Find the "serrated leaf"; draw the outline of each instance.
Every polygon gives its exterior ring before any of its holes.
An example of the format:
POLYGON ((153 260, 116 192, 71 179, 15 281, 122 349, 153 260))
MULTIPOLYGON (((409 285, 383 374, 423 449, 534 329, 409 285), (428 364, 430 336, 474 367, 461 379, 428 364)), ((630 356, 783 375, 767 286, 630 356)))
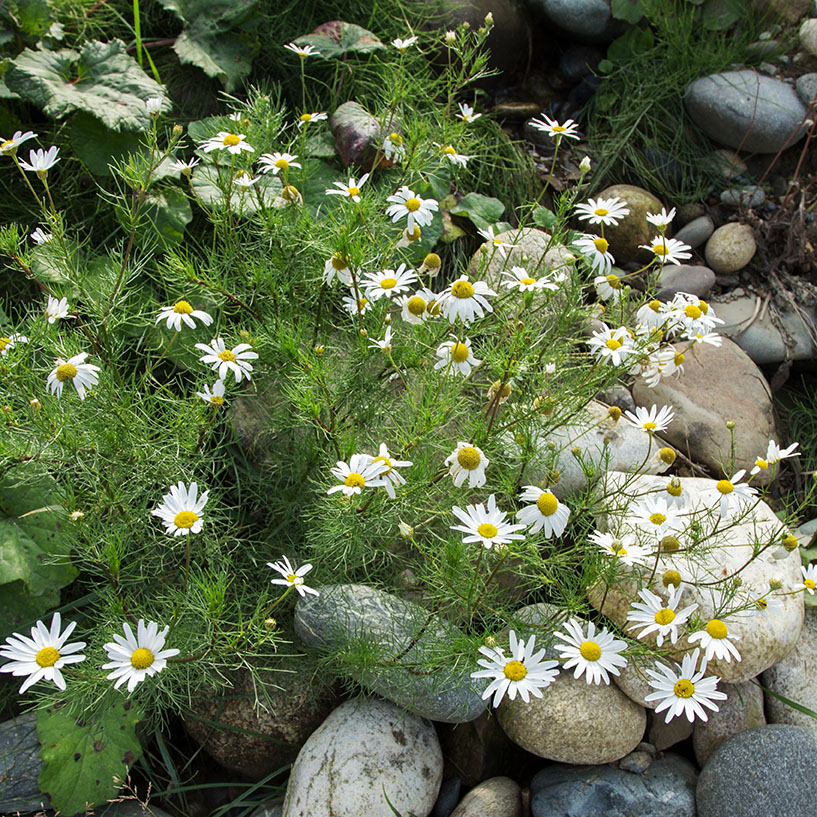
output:
POLYGON ((19 626, 44 613, 59 602, 59 589, 71 583, 78 573, 69 560, 71 538, 67 527, 67 514, 60 504, 61 496, 56 482, 42 467, 32 461, 9 468, 0 478, 0 636, 4 636, 19 626))
POLYGON ((42 745, 40 752, 43 764, 38 780, 41 791, 49 796, 53 808, 67 815, 85 812, 86 805, 98 805, 115 798, 120 788, 113 779, 124 780, 130 767, 143 754, 134 727, 141 719, 141 715, 129 700, 116 700, 101 714, 87 721, 77 720, 56 707, 41 708, 37 713, 37 733, 42 745))
POLYGON ((315 29, 312 33, 296 38, 295 43, 300 46, 311 45, 318 50, 324 58, 338 58, 350 53, 371 53, 372 51, 385 48, 385 46, 375 34, 357 25, 338 20, 325 23, 315 29))
POLYGON ((479 229, 486 229, 497 222, 504 212, 505 206, 503 202, 498 199, 475 193, 470 193, 465 196, 450 210, 451 214, 468 218, 479 229))
POLYGON ((135 60, 126 53, 124 43, 116 39, 106 43, 95 41, 87 42, 79 53, 71 49, 62 49, 58 51, 36 51, 27 49, 11 62, 4 74, 7 88, 42 109, 47 115, 58 119, 77 111, 82 111, 95 117, 113 131, 143 131, 149 126, 150 118, 144 105, 147 98, 156 97, 164 99, 167 111, 171 107, 163 88, 144 72, 135 60))

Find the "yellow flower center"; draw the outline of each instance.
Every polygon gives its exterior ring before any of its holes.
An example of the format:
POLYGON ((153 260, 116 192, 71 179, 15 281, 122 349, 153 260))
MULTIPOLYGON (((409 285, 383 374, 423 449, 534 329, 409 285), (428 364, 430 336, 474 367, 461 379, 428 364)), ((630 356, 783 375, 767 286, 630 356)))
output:
MULTIPOLYGON (((674 536, 670 535, 663 538, 660 543, 660 548, 662 552, 677 552, 680 548, 680 541, 674 536)), ((679 582, 680 580, 680 574, 679 576, 679 582)))
POLYGON ((676 458, 675 452, 670 447, 666 447, 659 449, 658 454, 661 461, 669 465, 673 464, 676 458))
POLYGON ((702 311, 698 306, 690 304, 684 308, 684 312, 686 316, 692 319, 697 319, 701 317, 702 311))
POLYGON ((396 278, 392 277, 387 277, 380 280, 380 285, 384 290, 388 290, 395 287, 397 283, 396 278))
POLYGON ((619 542, 615 542, 610 546, 610 550, 613 555, 621 557, 627 555, 627 551, 625 547, 619 542))
POLYGON ((11 343, 11 339, 6 337, 0 337, 0 352, 4 351, 7 346, 11 343))
POLYGON ((559 133, 564 132, 568 129, 566 127, 558 124, 555 125, 551 127, 553 131, 559 133))
POLYGON ((652 250, 656 255, 663 256, 668 254, 668 249, 666 245, 662 243, 657 244, 653 245, 652 250))
POLYGON ((587 640, 580 645, 579 650, 581 656, 588 661, 596 661, 601 657, 602 651, 599 645, 595 641, 587 640))
POLYGON ((275 166, 281 169, 288 169, 289 163, 285 158, 280 158, 274 162, 275 166))
POLYGON ((477 529, 478 534, 485 538, 492 538, 496 536, 498 532, 497 526, 487 522, 479 525, 477 529))
POLYGON ((405 206, 408 211, 413 212, 417 211, 422 206, 422 202, 417 197, 410 197, 405 202, 405 206))
POLYGON ((660 312, 662 304, 659 300, 653 299, 648 304, 649 308, 656 313, 660 312))
POLYGON ((673 480, 668 483, 666 490, 670 495, 677 498, 682 495, 682 486, 680 483, 673 480))
POLYGON ((6 151, 10 147, 14 144, 13 140, 6 140, 0 146, 0 150, 6 151))
POLYGON ((606 208, 600 207, 593 211, 595 215, 600 216, 606 216, 610 213, 609 212, 606 208))
POLYGON ((817 588, 817 583, 813 580, 808 578, 804 580, 804 586, 808 589, 813 590, 817 588))
POLYGON ((362 310, 368 305, 368 301, 365 297, 361 297, 358 301, 358 307, 360 311, 364 311, 362 310))
POLYGON ((449 145, 449 146, 445 147, 443 152, 448 155, 455 155, 456 151, 454 147, 449 145))
POLYGON ((716 487, 719 492, 724 495, 727 495, 734 491, 734 485, 730 481, 726 479, 722 479, 716 483, 716 487))
POLYGON ((704 301, 703 300, 699 300, 699 306, 703 314, 708 314, 709 309, 709 305, 704 301))
POLYGON ((426 308, 426 302, 421 296, 414 296, 409 298, 406 305, 408 313, 418 317, 422 315, 426 308))
POLYGON ((611 288, 616 289, 620 288, 621 284, 619 278, 614 274, 608 274, 605 279, 611 288))
POLYGON ((654 431, 657 427, 657 423, 650 421, 648 421, 643 424, 643 428, 646 430, 650 431, 654 431))
POLYGON ((192 307, 186 300, 181 300, 175 304, 173 309, 174 313, 181 314, 190 314, 194 311, 192 307))
POLYGON ((602 237, 599 237, 595 239, 594 238, 593 243, 599 253, 606 253, 609 247, 609 242, 602 237))
POLYGON ((505 677, 510 680, 516 682, 523 680, 527 674, 527 670, 522 662, 515 660, 505 664, 504 673, 505 677))
POLYGON ((63 382, 71 380, 77 376, 78 372, 77 367, 74 365, 69 363, 65 363, 57 367, 56 372, 56 377, 58 381, 63 382))
POLYGON ((235 354, 230 350, 225 349, 225 350, 219 353, 218 356, 222 361, 229 362, 235 362, 236 358, 235 354))
POLYGON ((331 258, 331 263, 334 269, 338 271, 344 270, 348 268, 348 263, 346 259, 340 253, 335 253, 331 258))
POLYGON ((304 122, 308 122, 312 120, 312 114, 310 113, 305 113, 300 116, 300 121, 304 122))
POLYGON ((216 395, 211 395, 210 400, 211 404, 217 406, 222 406, 224 403, 224 398, 220 396, 216 395))
POLYGON ((521 283, 525 285, 532 285, 536 283, 536 279, 530 277, 520 278, 520 283, 521 283))
POLYGON ((461 363, 467 360, 469 356, 469 349, 465 343, 454 343, 450 350, 450 356, 456 363, 461 363))
POLYGON ((685 359, 685 355, 679 352, 674 355, 673 361, 676 366, 680 366, 684 363, 685 359))
POLYGON ((481 462, 481 456, 479 451, 473 446, 464 446, 457 452, 457 461, 459 465, 467 470, 474 470, 478 468, 481 462))
POLYGON ((348 187, 347 190, 348 195, 352 197, 357 196, 361 193, 358 187, 348 187))
POLYGON ((233 146, 237 145, 241 141, 239 136, 235 134, 229 133, 223 138, 223 145, 228 146, 233 146))
POLYGON ((356 472, 352 472, 344 479, 344 484, 348 487, 352 487, 361 488, 365 486, 365 478, 360 474, 356 472))
POLYGON ((178 513, 174 518, 174 523, 177 528, 184 529, 190 529, 198 521, 199 517, 194 511, 185 510, 178 513))
POLYGON ((383 472, 382 476, 389 473, 393 470, 393 467, 390 459, 384 456, 376 456, 372 462, 375 463, 380 462, 387 466, 387 470, 383 472))
POLYGON ((388 138, 392 143, 397 145, 401 145, 403 141, 401 136, 397 132, 392 132, 388 138))
POLYGON ((154 655, 148 648, 140 647, 134 651, 131 657, 131 663, 134 668, 138 670, 148 669, 154 662, 154 655))
POLYGON ((755 600, 755 606, 760 609, 763 610, 767 609, 768 605, 768 601, 765 598, 761 597, 755 600))
POLYGON ((691 681, 687 679, 679 679, 674 686, 674 692, 677 697, 686 699, 692 697, 695 688, 691 681))
POLYGON ((423 266, 429 269, 439 269, 441 266, 441 260, 439 255, 435 253, 428 253, 423 260, 423 266))
POLYGON ((415 224, 413 229, 410 233, 407 229, 405 232, 405 235, 408 241, 413 242, 419 240, 421 236, 421 231, 419 226, 415 224))
POLYGON ((35 659, 36 664, 43 668, 54 666, 60 658, 60 653, 53 647, 49 646, 39 650, 36 654, 35 659))
POLYGON ((762 470, 764 470, 768 469, 769 465, 767 461, 763 459, 759 458, 756 461, 756 466, 762 470))
POLYGON ((665 626, 671 623, 676 618, 675 612, 669 608, 662 608, 655 613, 654 619, 656 623, 662 626, 665 626))
POLYGON ((622 343, 614 338, 610 338, 605 342, 606 347, 611 350, 615 350, 619 349, 622 345, 622 343))
POLYGON ((728 633, 727 627, 720 619, 711 619, 706 626, 706 631, 713 639, 723 639, 727 637, 728 633))
POLYGON ((662 582, 665 588, 671 586, 679 587, 681 583, 681 577, 678 571, 670 569, 670 570, 665 571, 662 577, 662 582))
POLYGON ((550 492, 543 492, 538 499, 536 503, 538 509, 542 515, 549 516, 555 513, 559 505, 557 498, 550 492))
POLYGON ((664 524, 666 521, 666 516, 659 512, 654 512, 649 517, 649 521, 653 524, 657 526, 664 524))
POLYGON ((451 294, 458 299, 465 299, 473 297, 475 291, 473 285, 469 282, 465 280, 458 280, 452 285, 451 294))
POLYGON ((291 185, 286 185, 283 189, 281 194, 284 199, 291 202, 297 202, 299 198, 299 192, 295 186, 291 185))

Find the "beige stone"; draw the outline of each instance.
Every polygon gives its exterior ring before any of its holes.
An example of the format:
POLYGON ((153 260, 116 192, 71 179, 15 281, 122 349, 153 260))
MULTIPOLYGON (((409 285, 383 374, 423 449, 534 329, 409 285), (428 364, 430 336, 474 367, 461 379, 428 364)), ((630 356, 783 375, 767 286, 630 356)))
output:
POLYGON ((717 274, 731 274, 744 268, 753 258, 757 248, 753 232, 750 226, 736 222, 732 222, 721 226, 715 230, 705 245, 705 256, 709 267, 717 274))
MULTIPOLYGON (((630 211, 628 215, 621 218, 616 226, 604 226, 604 236, 610 244, 609 250, 619 265, 633 261, 649 261, 653 256, 651 252, 638 248, 642 245, 648 244, 657 232, 655 227, 646 221, 646 214, 651 213, 659 213, 664 205, 661 200, 645 189, 632 185, 620 184, 606 188, 598 194, 600 198, 619 197, 625 201, 630 211)), ((582 222, 582 228, 592 233, 598 231, 598 227, 582 222)))
POLYGON ((690 737, 693 732, 693 724, 683 715, 672 718, 668 724, 666 720, 666 710, 656 715, 652 710, 648 714, 648 725, 647 740, 659 751, 663 751, 690 737))
POLYGON ((799 37, 802 48, 812 56, 817 56, 817 19, 813 18, 809 18, 803 21, 799 29, 799 37))
POLYGON ((518 783, 507 777, 495 777, 481 783, 469 792, 451 813, 450 817, 520 817, 522 810, 521 789, 518 783))

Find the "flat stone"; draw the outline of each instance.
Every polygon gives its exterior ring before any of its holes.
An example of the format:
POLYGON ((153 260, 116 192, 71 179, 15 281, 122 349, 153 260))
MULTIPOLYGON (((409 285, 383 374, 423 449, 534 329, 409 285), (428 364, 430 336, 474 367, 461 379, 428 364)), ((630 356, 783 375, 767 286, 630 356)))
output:
POLYGON ((647 709, 653 710, 658 705, 658 701, 647 701, 645 697, 655 691, 649 684, 649 678, 644 670, 654 668, 654 661, 649 657, 636 655, 628 657, 628 664, 620 670, 619 676, 611 676, 613 681, 625 695, 635 702, 647 709))
POLYGON ((705 248, 705 255, 707 263, 716 274, 731 274, 744 268, 753 258, 757 248, 753 232, 750 226, 736 222, 731 222, 716 229, 707 242, 705 248))
POLYGON ((717 712, 710 712, 708 721, 695 720, 693 731, 693 743, 696 759, 701 767, 705 766, 708 760, 715 751, 725 740, 742 731, 766 724, 763 703, 763 693, 758 685, 750 680, 739 684, 721 684, 718 688, 728 696, 726 700, 717 702, 719 708, 717 712))
POLYGON ((642 774, 647 771, 653 760, 653 755, 640 749, 637 749, 618 761, 618 767, 623 770, 633 774, 642 774))
POLYGON ((438 653, 438 643, 464 637, 458 629, 419 605, 405 601, 391 594, 362 585, 324 585, 319 596, 307 596, 298 601, 295 612, 295 631, 308 646, 342 648, 364 643, 379 656, 379 667, 358 680, 367 689, 396 703, 414 714, 433 720, 454 723, 473 720, 487 708, 480 696, 481 690, 470 677, 471 668, 464 666, 422 675, 411 673, 406 669, 426 662, 438 653))
MULTIPOLYGON (((686 353, 683 372, 679 377, 663 378, 653 389, 637 377, 633 387, 633 396, 638 406, 669 405, 675 407, 675 417, 662 436, 692 459, 727 477, 739 469, 753 467, 756 458, 766 451, 770 439, 778 439, 775 427, 771 394, 763 374, 745 352, 731 340, 724 338, 720 347, 696 343, 694 353, 686 353), (726 421, 735 421, 735 468, 727 475, 732 439, 726 421), (714 380, 719 387, 712 387, 714 380)), ((689 344, 676 344, 676 349, 682 351, 689 344)))
POLYGON ((620 817, 695 817, 695 796, 696 774, 693 765, 686 759, 671 753, 652 762, 643 774, 635 774, 610 766, 575 767, 558 764, 543 769, 531 781, 531 812, 534 817, 620 817))
POLYGON ((713 233, 715 228, 713 220, 707 215, 703 215, 691 221, 682 227, 676 234, 676 239, 688 244, 691 248, 696 248, 704 244, 713 233))
POLYGON ((666 264, 660 274, 656 285, 659 290, 656 297, 663 301, 670 301, 676 293, 681 292, 693 294, 701 298, 706 297, 715 283, 716 277, 714 272, 706 266, 694 265, 684 265, 666 264))
POLYGON ((507 777, 496 777, 485 781, 474 788, 467 794, 452 813, 450 817, 520 817, 522 810, 521 789, 518 783, 507 777))
POLYGON ((36 732, 36 717, 34 713, 26 713, 0 724, 0 795, 0 813, 7 814, 39 810, 42 803, 49 804, 48 798, 39 791, 38 777, 42 767, 42 761, 38 755, 41 747, 36 732))
POLYGON ((778 724, 770 724, 741 732, 722 743, 710 758, 700 775, 696 791, 698 817, 768 817, 772 815, 806 817, 815 817, 817 810, 812 790, 817 773, 817 739, 810 730, 797 726, 778 724))
POLYGON ((755 208, 760 206, 766 201, 766 195, 762 188, 756 185, 751 185, 743 187, 735 188, 730 188, 721 192, 720 197, 721 202, 727 206, 738 208, 755 208))
POLYGON ((775 153, 798 142, 805 134, 804 120, 806 109, 793 88, 783 81, 763 75, 749 69, 714 74, 694 81, 685 90, 684 101, 687 112, 698 127, 718 144, 754 153, 775 153))
POLYGON ((796 81, 796 89, 799 96, 805 105, 809 106, 817 93, 817 73, 808 73, 800 76, 796 81))
MULTIPOLYGON (((604 234, 610 245, 610 252, 619 265, 635 261, 649 261, 653 256, 648 250, 639 249, 641 245, 648 244, 657 232, 654 226, 646 221, 646 214, 651 213, 659 213, 664 205, 661 200, 645 189, 633 185, 619 184, 606 188, 599 193, 597 197, 606 198, 618 197, 624 201, 630 210, 629 214, 620 218, 617 225, 605 226, 604 234)), ((591 233, 599 233, 596 229, 584 222, 584 229, 591 233)))

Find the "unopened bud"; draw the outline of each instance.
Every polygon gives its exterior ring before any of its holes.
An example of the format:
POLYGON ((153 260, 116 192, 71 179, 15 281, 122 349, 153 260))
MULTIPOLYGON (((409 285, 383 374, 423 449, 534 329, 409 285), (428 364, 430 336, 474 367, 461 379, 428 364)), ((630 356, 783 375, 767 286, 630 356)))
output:
POLYGON ((492 636, 488 636, 483 640, 486 647, 492 648, 496 647, 498 642, 496 638, 492 636))
POLYGON ((183 127, 179 124, 175 124, 172 130, 172 134, 174 138, 180 138, 183 134, 183 127))
POLYGON ((617 406, 611 406, 608 410, 607 415, 613 422, 617 422, 620 418, 622 414, 621 408, 617 406))
POLYGON ((591 167, 591 162, 589 156, 584 156, 579 165, 579 168, 582 173, 586 173, 590 171, 591 167))
POLYGON ((725 423, 727 429, 731 431, 732 430, 736 427, 736 425, 735 421, 730 420, 725 423))
POLYGON ((242 340, 247 341, 249 341, 250 337, 251 337, 249 331, 243 329, 239 331, 239 336, 242 340))
POLYGON ((414 528, 406 523, 401 521, 398 525, 399 533, 402 538, 409 539, 413 537, 414 533, 414 528))
POLYGON ((384 324, 388 326, 392 324, 392 316, 387 314, 384 318, 384 324))
POLYGON ((668 465, 672 465, 675 461, 676 455, 675 451, 671 448, 667 447, 659 448, 658 455, 662 462, 668 465))
POLYGON ((769 587, 771 591, 775 591, 782 588, 782 581, 778 578, 774 577, 774 578, 769 579, 769 587))
POLYGON ((33 410, 38 411, 41 409, 41 405, 40 401, 36 398, 32 398, 29 402, 30 405, 33 410))
POLYGON ((324 354, 325 348, 323 345, 316 345, 313 350, 316 356, 321 356, 324 354))
POLYGON ((582 454, 582 450, 580 447, 576 446, 572 448, 571 449, 571 453, 574 458, 578 459, 580 458, 582 454))
POLYGON ((364 338, 366 338, 368 337, 368 333, 366 329, 361 329, 360 332, 360 336, 364 338))
POLYGON ((69 518, 72 522, 76 522, 81 521, 84 517, 84 512, 76 510, 69 514, 69 518))
POLYGON ((273 617, 267 617, 264 622, 264 626, 267 631, 274 631, 277 627, 277 620, 273 617))
POLYGON ((662 575, 662 582, 664 587, 667 588, 671 585, 677 588, 681 583, 681 576, 679 572, 673 569, 669 569, 662 575))

